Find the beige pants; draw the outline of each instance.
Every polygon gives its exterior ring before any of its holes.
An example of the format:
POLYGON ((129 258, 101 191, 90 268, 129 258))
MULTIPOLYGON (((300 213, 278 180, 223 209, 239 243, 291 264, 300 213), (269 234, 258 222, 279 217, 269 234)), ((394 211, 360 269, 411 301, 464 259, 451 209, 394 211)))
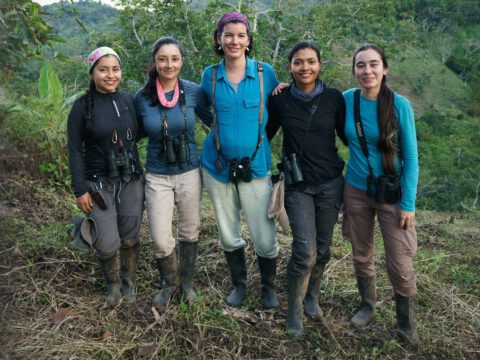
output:
POLYGON ((353 259, 356 275, 360 277, 369 277, 375 275, 375 265, 374 230, 375 214, 377 216, 383 239, 386 257, 387 271, 395 292, 403 296, 414 296, 417 291, 415 274, 413 264, 413 258, 417 249, 417 241, 416 232, 414 227, 404 230, 399 227, 400 222, 398 204, 377 204, 374 200, 367 197, 366 192, 353 187, 347 184, 344 188, 344 204, 343 237, 352 243, 353 259))
POLYGON ((147 173, 145 177, 145 195, 149 225, 152 239, 153 250, 155 258, 163 258, 171 254, 175 248, 175 238, 172 232, 172 227, 174 208, 176 205, 177 221, 176 225, 178 241, 193 242, 198 241, 200 222, 201 194, 201 178, 200 171, 197 167, 197 169, 184 173, 176 175, 163 175, 151 173, 147 173))

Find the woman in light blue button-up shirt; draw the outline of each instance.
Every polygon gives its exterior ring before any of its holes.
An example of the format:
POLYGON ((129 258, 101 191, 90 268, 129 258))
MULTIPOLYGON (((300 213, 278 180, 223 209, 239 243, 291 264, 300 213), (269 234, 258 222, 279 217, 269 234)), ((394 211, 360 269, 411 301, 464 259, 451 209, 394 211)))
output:
POLYGON ((271 182, 269 172, 271 165, 271 158, 268 140, 264 137, 268 116, 266 105, 269 97, 278 82, 273 69, 270 65, 252 60, 248 56, 253 46, 253 39, 247 18, 241 13, 227 13, 222 16, 214 33, 214 51, 224 58, 217 64, 206 68, 202 77, 201 86, 214 106, 214 110, 216 114, 211 131, 204 143, 201 157, 201 161, 204 183, 215 211, 221 242, 231 274, 234 289, 226 300, 228 305, 238 307, 242 304, 246 296, 247 270, 245 256, 245 243, 240 230, 240 211, 244 215, 258 260, 261 276, 262 287, 261 292, 263 304, 266 308, 274 308, 279 306, 274 285, 278 247, 276 239, 274 222, 266 216, 271 192, 271 182))

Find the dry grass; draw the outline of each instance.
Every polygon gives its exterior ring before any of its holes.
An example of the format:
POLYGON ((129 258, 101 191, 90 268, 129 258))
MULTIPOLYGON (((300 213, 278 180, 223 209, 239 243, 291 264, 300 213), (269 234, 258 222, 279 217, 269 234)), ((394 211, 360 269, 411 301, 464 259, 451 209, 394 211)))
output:
MULTIPOLYGON (((25 176, 1 180, 0 233, 0 294, 1 308, 0 357, 8 359, 163 359, 167 358, 180 359, 307 359, 318 358, 341 359, 401 358, 438 359, 475 359, 480 357, 480 304, 477 290, 478 282, 454 283, 445 268, 459 266, 464 262, 478 265, 480 232, 477 219, 455 219, 451 225, 449 216, 424 212, 420 214, 418 231, 420 247, 417 259, 419 293, 417 311, 419 332, 423 343, 416 349, 399 341, 395 332, 395 312, 392 291, 384 270, 384 259, 381 246, 377 255, 379 304, 376 319, 364 332, 350 329, 348 322, 357 302, 349 245, 342 240, 339 228, 335 232, 333 255, 322 286, 321 301, 327 320, 325 326, 306 320, 306 336, 300 340, 291 340, 284 332, 286 312, 286 266, 289 256, 289 237, 279 234, 281 249, 279 264, 278 289, 282 307, 275 311, 260 311, 259 276, 252 248, 248 246, 249 298, 241 310, 224 306, 223 299, 230 286, 227 266, 218 245, 213 215, 207 203, 202 220, 200 253, 195 285, 200 298, 190 306, 176 299, 165 312, 157 313, 151 308, 151 300, 158 288, 158 276, 154 265, 148 237, 148 226, 143 226, 141 260, 139 270, 139 296, 136 304, 121 303, 116 308, 108 308, 103 301, 104 285, 94 255, 81 255, 71 250, 69 243, 71 196, 45 189, 25 176), (455 250, 448 245, 453 241, 458 242, 455 250)), ((478 267, 471 270, 474 277, 480 275, 478 267)))

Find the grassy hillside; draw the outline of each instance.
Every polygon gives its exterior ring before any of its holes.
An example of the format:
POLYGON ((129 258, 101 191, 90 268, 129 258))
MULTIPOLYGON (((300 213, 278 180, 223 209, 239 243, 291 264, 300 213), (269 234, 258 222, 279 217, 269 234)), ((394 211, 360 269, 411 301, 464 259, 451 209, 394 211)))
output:
POLYGON ((375 321, 363 331, 351 329, 348 322, 359 300, 356 292, 352 266, 350 245, 341 238, 339 225, 335 231, 332 258, 322 284, 320 300, 326 316, 326 324, 321 324, 306 320, 306 337, 300 340, 291 340, 285 333, 286 309, 286 266, 290 252, 290 235, 278 235, 281 247, 277 285, 282 308, 272 311, 261 310, 259 275, 251 244, 247 248, 248 257, 249 289, 248 299, 241 309, 228 308, 222 301, 230 286, 228 271, 218 240, 212 210, 206 198, 202 218, 199 263, 194 285, 199 298, 190 306, 181 302, 178 295, 164 313, 152 309, 151 301, 159 286, 159 277, 154 265, 147 225, 143 226, 139 276, 138 303, 130 305, 123 302, 113 309, 104 306, 104 282, 94 256, 79 254, 71 248, 69 215, 72 203, 70 194, 43 190, 41 185, 22 174, 0 178, 0 224, 2 231, 0 246, 0 300, 3 305, 0 320, 2 324, 0 357, 8 359, 32 358, 39 359, 167 359, 310 359, 317 358, 340 359, 477 359, 479 354, 480 314, 480 249, 478 245, 480 218, 420 211, 418 217, 419 250, 415 259, 419 290, 417 310, 418 331, 423 343, 416 349, 399 340, 395 332, 395 309, 392 290, 386 275, 384 252, 377 232, 378 307, 375 321))

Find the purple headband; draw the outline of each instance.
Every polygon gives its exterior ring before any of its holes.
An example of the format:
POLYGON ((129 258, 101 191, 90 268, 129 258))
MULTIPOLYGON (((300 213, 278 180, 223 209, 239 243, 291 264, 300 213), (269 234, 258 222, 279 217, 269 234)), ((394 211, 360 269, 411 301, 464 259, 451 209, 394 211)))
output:
POLYGON ((216 31, 216 34, 219 35, 221 34, 225 26, 230 23, 234 22, 238 22, 243 23, 246 27, 248 33, 250 29, 249 22, 246 16, 240 13, 236 12, 226 12, 221 18, 218 23, 216 31))

